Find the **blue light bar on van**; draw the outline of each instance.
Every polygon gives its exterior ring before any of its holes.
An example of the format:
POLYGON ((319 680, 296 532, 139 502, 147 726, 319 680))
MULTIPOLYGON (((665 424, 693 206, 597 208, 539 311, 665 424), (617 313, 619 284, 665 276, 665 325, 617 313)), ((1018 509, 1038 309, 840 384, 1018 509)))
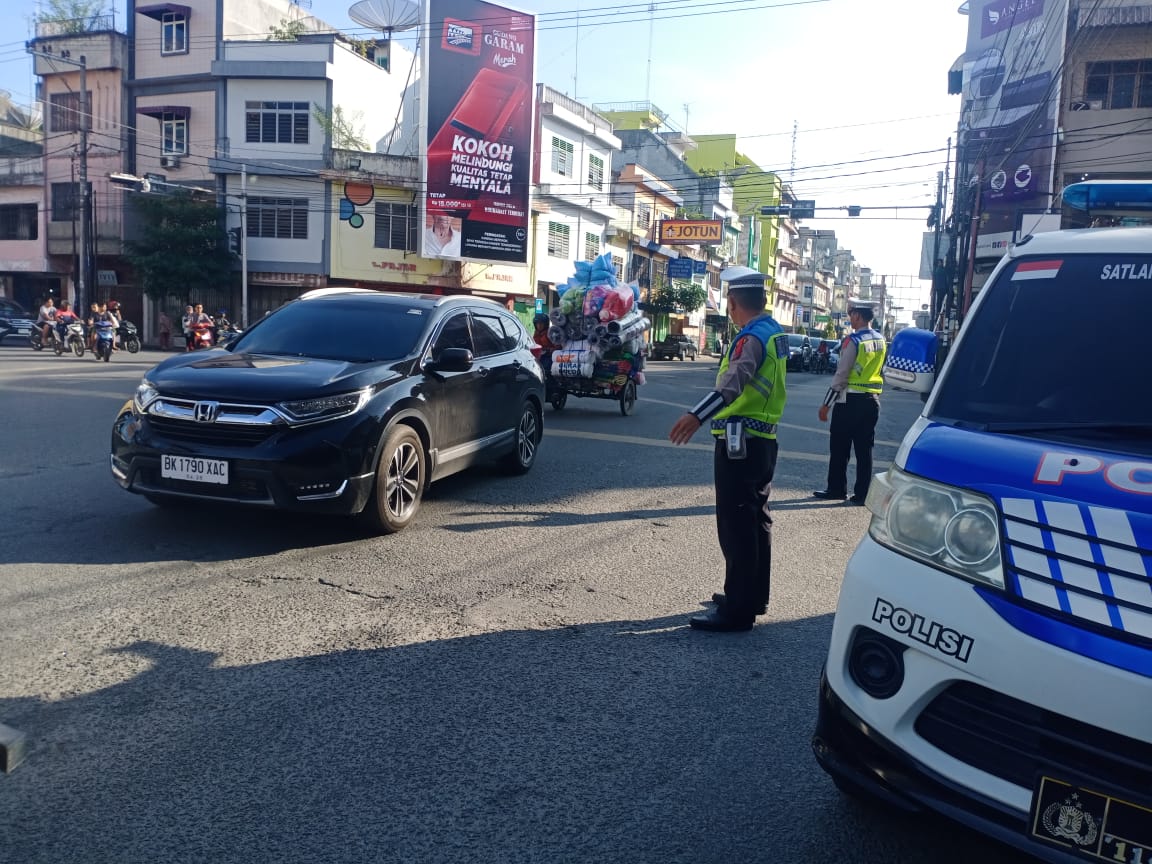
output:
POLYGON ((1062 194, 1063 204, 1070 208, 1087 212, 1104 214, 1111 213, 1152 213, 1152 181, 1112 180, 1097 180, 1077 183, 1065 187, 1062 194))

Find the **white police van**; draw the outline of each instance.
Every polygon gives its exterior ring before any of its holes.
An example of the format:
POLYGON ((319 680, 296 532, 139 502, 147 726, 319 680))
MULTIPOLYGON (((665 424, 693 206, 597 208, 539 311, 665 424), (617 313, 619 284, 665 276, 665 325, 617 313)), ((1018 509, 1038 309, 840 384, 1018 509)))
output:
MULTIPOLYGON (((1097 861, 1152 864, 1152 405, 1150 317, 1152 313, 1152 226, 1062 230, 1024 239, 1000 262, 972 306, 919 418, 900 446, 891 469, 875 478, 867 502, 873 519, 845 572, 822 688, 813 752, 843 791, 879 797, 910 811, 936 811, 1051 862, 1097 861)), ((1123 224, 1152 213, 1152 183, 1084 183, 1064 190, 1065 205, 1081 205, 1123 224)))

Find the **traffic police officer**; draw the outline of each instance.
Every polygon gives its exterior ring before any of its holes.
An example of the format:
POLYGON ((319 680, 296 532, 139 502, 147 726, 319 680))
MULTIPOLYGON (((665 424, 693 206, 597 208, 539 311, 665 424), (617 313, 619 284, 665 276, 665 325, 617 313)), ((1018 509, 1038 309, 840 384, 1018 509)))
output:
POLYGON ((673 426, 669 438, 677 445, 686 443, 703 423, 708 421, 715 440, 714 475, 718 540, 726 562, 724 592, 712 595, 716 606, 711 612, 690 617, 689 624, 693 629, 722 632, 751 630, 756 616, 765 613, 770 589, 772 522, 768 502, 777 456, 776 426, 785 405, 785 370, 789 352, 786 338, 777 322, 766 311, 765 275, 747 267, 731 267, 719 275, 729 285, 728 314, 740 329, 722 359, 715 387, 673 426))
POLYGON ((880 407, 879 398, 883 385, 882 372, 886 346, 882 334, 871 327, 873 309, 866 305, 855 305, 849 311, 849 319, 854 331, 842 341, 838 367, 825 399, 819 410, 819 420, 827 423, 831 409, 830 440, 830 459, 825 490, 814 492, 814 496, 822 499, 843 500, 847 498, 847 468, 851 451, 855 451, 856 469, 854 492, 850 500, 857 504, 864 504, 872 477, 872 453, 880 407))

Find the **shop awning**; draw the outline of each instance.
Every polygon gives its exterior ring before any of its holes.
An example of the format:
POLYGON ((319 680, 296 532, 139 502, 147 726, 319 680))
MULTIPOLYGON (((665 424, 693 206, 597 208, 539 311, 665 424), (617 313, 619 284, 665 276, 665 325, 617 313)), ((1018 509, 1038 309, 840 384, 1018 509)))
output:
POLYGON ((190 7, 186 5, 182 5, 171 3, 161 3, 136 7, 136 12, 158 21, 162 20, 164 15, 169 13, 183 16, 186 19, 190 17, 190 7))
POLYGON ((190 106, 162 105, 164 106, 149 106, 137 108, 138 113, 159 119, 165 115, 173 115, 180 119, 188 119, 190 112, 190 106))

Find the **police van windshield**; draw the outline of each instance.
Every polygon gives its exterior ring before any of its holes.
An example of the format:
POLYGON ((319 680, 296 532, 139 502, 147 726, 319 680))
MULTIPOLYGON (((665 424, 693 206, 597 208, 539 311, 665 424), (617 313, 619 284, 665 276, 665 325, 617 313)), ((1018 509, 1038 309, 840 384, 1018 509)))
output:
POLYGON ((1000 272, 971 316, 932 404, 930 419, 1008 433, 1052 433, 1062 436, 1121 441, 1124 451, 1152 452, 1152 399, 1147 398, 1149 343, 1139 332, 1152 306, 1152 255, 1093 254, 1042 258, 1021 258, 1000 272), (1118 328, 1132 328, 1130 339, 1100 341, 1104 333, 1115 333, 1118 328))

